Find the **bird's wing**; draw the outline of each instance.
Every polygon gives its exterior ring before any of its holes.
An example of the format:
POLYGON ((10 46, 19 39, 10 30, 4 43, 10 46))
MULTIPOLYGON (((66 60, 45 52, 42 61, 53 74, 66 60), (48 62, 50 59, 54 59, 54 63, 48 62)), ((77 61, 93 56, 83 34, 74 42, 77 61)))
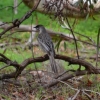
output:
POLYGON ((40 39, 38 39, 39 44, 41 48, 45 51, 45 50, 48 51, 49 51, 49 47, 40 39))
POLYGON ((43 40, 39 38, 38 37, 38 41, 40 45, 40 46, 43 50, 49 54, 52 53, 54 57, 54 55, 55 53, 53 44, 51 40, 50 39, 47 41, 43 40))

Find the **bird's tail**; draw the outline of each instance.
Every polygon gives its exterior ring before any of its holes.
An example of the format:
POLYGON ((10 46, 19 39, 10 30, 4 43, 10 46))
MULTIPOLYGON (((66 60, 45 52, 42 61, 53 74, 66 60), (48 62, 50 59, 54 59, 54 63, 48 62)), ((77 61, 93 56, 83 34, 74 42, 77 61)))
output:
POLYGON ((54 73, 58 73, 58 70, 56 64, 55 59, 53 55, 49 55, 50 63, 52 70, 54 73))

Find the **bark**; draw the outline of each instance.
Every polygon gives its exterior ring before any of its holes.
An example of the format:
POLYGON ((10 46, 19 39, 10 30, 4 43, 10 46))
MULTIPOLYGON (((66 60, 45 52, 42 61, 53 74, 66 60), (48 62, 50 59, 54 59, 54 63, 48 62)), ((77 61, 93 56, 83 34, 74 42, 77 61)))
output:
MULTIPOLYGON (((38 62, 43 62, 48 60, 49 59, 48 55, 44 55, 43 57, 31 58, 26 59, 20 64, 18 64, 18 63, 11 60, 2 54, 0 54, 1 58, 0 57, 0 62, 2 62, 8 65, 8 66, 12 66, 16 68, 16 71, 9 74, 5 74, 1 76, 0 77, 1 81, 2 79, 17 78, 19 76, 24 69, 25 68, 30 64, 38 62)), ((100 70, 95 68, 93 65, 86 61, 85 60, 77 59, 66 56, 56 54, 55 57, 55 59, 58 59, 63 60, 67 62, 69 62, 70 66, 72 64, 82 65, 81 66, 85 67, 85 70, 83 71, 78 71, 76 72, 76 76, 83 75, 87 74, 85 73, 92 74, 100 74, 100 70), (82 72, 84 73, 81 73, 82 72)), ((70 78, 71 78, 75 76, 74 74, 70 74, 72 75, 69 77, 70 76, 65 76, 70 78)), ((65 81, 65 78, 64 79, 65 81)))
MULTIPOLYGON (((32 38, 30 34, 30 36, 29 40, 28 41, 30 44, 31 40, 30 39, 34 39, 35 36, 34 36, 36 32, 35 33, 33 29, 31 29, 31 25, 21 25, 18 27, 13 28, 9 31, 13 32, 17 32, 15 31, 22 32, 30 32, 31 33, 32 31, 32 38)), ((47 31, 50 35, 52 37, 58 37, 58 40, 60 36, 60 39, 68 41, 72 41, 73 37, 71 34, 67 34, 55 32, 52 31, 47 29, 47 31), (72 39, 71 40, 71 38, 72 38, 72 39)), ((1 26, 0 27, 0 28, 4 30, 8 28, 9 27, 11 26, 9 24, 5 24, 1 26)), ((0 24, 3 24, 1 21, 0 24)), ((33 28, 35 25, 32 25, 33 28)))
MULTIPOLYGON (((94 8, 90 9, 89 5, 84 2, 82 5, 82 7, 79 6, 80 0, 79 3, 77 2, 73 4, 71 0, 69 0, 71 2, 67 2, 68 0, 62 0, 61 4, 62 3, 59 7, 57 7, 51 6, 51 3, 50 6, 51 7, 53 8, 51 9, 57 9, 55 10, 47 9, 48 5, 49 7, 49 1, 51 0, 47 0, 47 2, 44 1, 46 0, 41 0, 41 1, 37 9, 37 11, 45 14, 50 14, 54 15, 57 14, 62 13, 66 16, 71 17, 82 18, 86 17, 90 12, 91 14, 89 15, 94 14, 95 14, 99 13, 100 7, 100 2, 95 3, 97 4, 93 4, 94 6, 94 8), (48 13, 45 9, 49 10, 48 13), (46 7, 44 8, 44 4, 46 7), (57 11, 58 9, 58 13, 57 11)), ((35 0, 23 0, 23 1, 27 7, 28 6, 30 8, 31 8, 35 5, 37 1, 35 0)), ((59 0, 58 0, 59 2, 58 3, 61 1, 59 0)))
MULTIPOLYGON (((30 25, 20 25, 19 27, 15 27, 10 30, 12 33, 17 31, 20 32, 30 32, 31 33, 32 31, 32 38, 30 33, 30 37, 27 42, 26 45, 29 45, 31 43, 31 39, 34 39, 35 35, 36 32, 35 32, 32 30, 30 25)), ((74 40, 73 36, 71 34, 67 34, 59 32, 60 33, 56 32, 55 32, 51 30, 46 29, 50 36, 52 37, 56 37, 57 40, 59 40, 59 39, 71 42, 74 40)), ((0 24, 2 24, 0 27, 0 28, 4 30, 4 31, 10 27, 12 25, 2 23, 1 21, 0 24)), ((76 36, 76 41, 82 42, 82 43, 91 45, 95 47, 96 47, 98 46, 90 42, 79 40, 76 36)), ((81 35, 80 33, 74 32, 75 33, 81 35)), ((32 25, 33 27, 36 25, 32 25)), ((83 34, 82 36, 84 37, 83 34)), ((87 37, 86 36, 86 38, 87 38, 87 37)), ((99 45, 99 47, 100 47, 100 46, 99 45)))

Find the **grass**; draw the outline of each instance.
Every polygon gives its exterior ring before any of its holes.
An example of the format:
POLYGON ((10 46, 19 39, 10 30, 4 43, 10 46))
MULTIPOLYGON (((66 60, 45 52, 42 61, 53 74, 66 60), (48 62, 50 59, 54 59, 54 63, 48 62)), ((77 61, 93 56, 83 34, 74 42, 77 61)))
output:
MULTIPOLYGON (((7 49, 5 53, 3 54, 10 59, 15 62, 18 62, 20 65, 25 59, 32 58, 32 52, 29 50, 25 51, 19 48, 18 50, 12 49, 7 49)), ((26 69, 30 70, 35 68, 35 67, 34 63, 31 64, 26 67, 26 69)), ((7 72, 12 71, 10 70, 15 68, 11 66, 7 68, 6 69, 7 72)), ((41 63, 36 63, 37 68, 40 68, 41 67, 41 63)), ((6 64, 1 63, 0 62, 0 67, 2 67, 6 64)), ((1 53, 3 53, 5 51, 1 49, 0 52, 1 53)))
POLYGON ((90 19, 84 20, 79 22, 78 25, 76 25, 75 31, 79 32, 83 34, 93 38, 94 40, 94 36, 96 38, 98 31, 98 30, 100 27, 100 23, 99 19, 93 20, 92 18, 88 18, 90 19))
POLYGON ((18 12, 21 12, 15 15, 14 15, 14 12, 12 8, 13 7, 13 0, 10 0, 10 3, 9 0, 6 1, 1 0, 0 4, 1 6, 0 6, 0 9, 2 9, 2 11, 0 13, 1 16, 0 16, 0 20, 5 22, 11 22, 13 20, 17 18, 18 19, 21 18, 23 16, 23 14, 25 14, 29 10, 28 7, 25 7, 25 5, 22 2, 21 5, 19 5, 19 7, 18 7, 18 12), (23 9, 25 7, 25 9, 23 9), (3 9, 2 8, 3 8, 3 9))

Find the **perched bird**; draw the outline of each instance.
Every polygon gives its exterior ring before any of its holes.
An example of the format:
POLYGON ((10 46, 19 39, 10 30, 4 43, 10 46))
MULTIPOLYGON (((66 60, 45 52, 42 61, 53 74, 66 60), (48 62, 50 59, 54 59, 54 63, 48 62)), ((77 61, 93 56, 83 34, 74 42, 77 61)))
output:
POLYGON ((39 33, 37 38, 39 45, 44 52, 48 54, 50 60, 50 64, 53 72, 55 73, 59 73, 58 72, 55 60, 54 55, 55 57, 55 52, 53 43, 50 36, 49 35, 46 30, 44 26, 42 25, 38 25, 33 28, 36 28, 36 31, 39 33))

